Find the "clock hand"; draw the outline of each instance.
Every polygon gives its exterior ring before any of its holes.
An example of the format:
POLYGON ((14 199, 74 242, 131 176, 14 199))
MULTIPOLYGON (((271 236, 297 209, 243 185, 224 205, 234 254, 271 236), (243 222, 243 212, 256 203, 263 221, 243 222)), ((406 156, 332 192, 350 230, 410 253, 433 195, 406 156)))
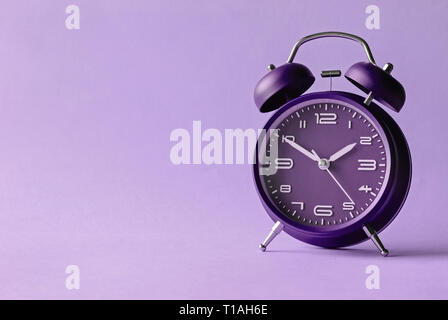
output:
POLYGON ((357 143, 354 143, 350 144, 341 149, 332 155, 330 156, 329 161, 332 162, 338 159, 353 149, 357 143))
POLYGON ((326 170, 330 175, 339 187, 344 193, 351 202, 352 203, 354 204, 355 203, 349 195, 338 181, 334 176, 329 170, 328 167, 326 170))
POLYGON ((314 161, 317 161, 316 157, 310 152, 301 146, 289 139, 285 138, 284 141, 285 141, 291 146, 295 149, 297 150, 309 158, 314 161))
MULTIPOLYGON (((321 169, 327 171, 328 173, 347 197, 353 204, 355 203, 352 199, 339 182, 335 177, 330 171, 328 168, 328 167, 321 169)), ((312 152, 317 159, 320 159, 318 162, 319 164, 321 161, 321 159, 320 158, 314 150, 312 150, 312 152)))

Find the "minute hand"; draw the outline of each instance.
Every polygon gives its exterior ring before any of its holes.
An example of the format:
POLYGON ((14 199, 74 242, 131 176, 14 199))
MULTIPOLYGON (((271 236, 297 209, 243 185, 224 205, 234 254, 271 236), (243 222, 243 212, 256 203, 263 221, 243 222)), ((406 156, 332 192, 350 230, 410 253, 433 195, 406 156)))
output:
POLYGON ((313 153, 312 153, 296 143, 291 140, 287 139, 283 140, 285 141, 291 146, 295 149, 297 150, 309 158, 314 161, 318 161, 317 160, 313 153))
POLYGON ((346 146, 329 157, 331 158, 327 159, 331 162, 336 160, 338 159, 353 149, 357 143, 353 143, 346 146))

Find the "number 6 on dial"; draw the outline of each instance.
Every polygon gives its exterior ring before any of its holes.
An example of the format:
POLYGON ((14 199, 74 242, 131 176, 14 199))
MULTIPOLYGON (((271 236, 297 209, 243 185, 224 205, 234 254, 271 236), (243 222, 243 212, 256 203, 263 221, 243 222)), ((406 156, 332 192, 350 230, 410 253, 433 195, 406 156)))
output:
POLYGON ((333 206, 331 205, 318 205, 314 207, 314 214, 317 216, 324 216, 328 217, 333 215, 333 206))

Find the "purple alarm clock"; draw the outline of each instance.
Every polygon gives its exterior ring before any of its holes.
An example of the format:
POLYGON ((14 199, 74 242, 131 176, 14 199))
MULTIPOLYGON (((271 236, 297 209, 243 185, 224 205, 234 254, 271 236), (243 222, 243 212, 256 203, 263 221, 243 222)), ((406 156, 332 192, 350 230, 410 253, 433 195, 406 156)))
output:
MULTIPOLYGON (((266 134, 262 134, 257 142, 256 159, 253 169, 256 186, 264 207, 275 224, 265 240, 260 245, 260 250, 265 251, 267 246, 282 230, 297 239, 321 247, 333 248, 349 246, 371 238, 383 256, 388 256, 388 251, 381 242, 377 234, 386 228, 399 212, 407 196, 411 180, 411 156, 405 137, 396 123, 383 108, 372 102, 373 99, 396 112, 400 112, 405 100, 405 91, 401 84, 391 76, 392 64, 388 63, 382 68, 377 66, 367 43, 361 37, 341 32, 324 32, 307 36, 296 43, 286 64, 279 67, 269 66, 270 71, 256 85, 254 96, 255 102, 261 113, 277 110, 264 127, 266 134), (365 93, 366 97, 347 92, 329 91, 304 94, 316 80, 307 67, 293 61, 299 47, 306 42, 323 37, 337 37, 357 41, 363 46, 369 61, 356 63, 344 74, 346 78, 365 93)), ((322 77, 336 77, 342 75, 338 69, 321 72, 322 77)))

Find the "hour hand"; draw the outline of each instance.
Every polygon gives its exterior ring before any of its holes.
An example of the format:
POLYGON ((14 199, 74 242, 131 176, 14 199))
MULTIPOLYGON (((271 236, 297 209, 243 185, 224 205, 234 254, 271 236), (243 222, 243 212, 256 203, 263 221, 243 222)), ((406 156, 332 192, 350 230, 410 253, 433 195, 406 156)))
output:
POLYGON ((331 162, 336 160, 338 159, 353 149, 357 143, 353 143, 351 144, 350 144, 341 149, 329 157, 331 158, 327 159, 331 162))
POLYGON ((286 142, 295 149, 297 150, 309 158, 314 161, 318 161, 320 159, 316 159, 316 158, 313 153, 312 153, 296 143, 291 140, 287 138, 285 138, 284 141, 286 142))

